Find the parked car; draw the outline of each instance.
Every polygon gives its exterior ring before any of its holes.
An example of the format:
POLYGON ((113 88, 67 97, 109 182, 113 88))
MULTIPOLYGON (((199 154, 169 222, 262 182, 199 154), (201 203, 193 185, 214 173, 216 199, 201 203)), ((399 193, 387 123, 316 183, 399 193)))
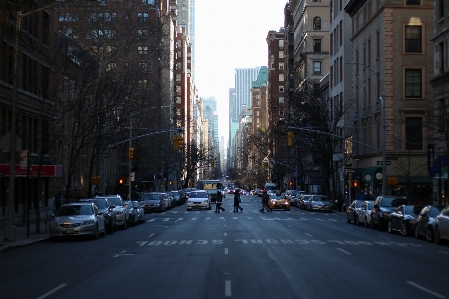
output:
POLYGON ((442 206, 426 205, 421 211, 418 216, 417 223, 415 230, 415 237, 420 238, 421 236, 425 236, 426 240, 433 242, 434 240, 434 231, 435 217, 439 215, 444 207, 442 206))
POLYGON ((376 199, 372 210, 371 217, 370 227, 374 229, 376 226, 380 230, 387 228, 389 221, 390 215, 395 209, 401 205, 409 205, 409 201, 406 197, 388 196, 378 196, 376 199))
POLYGON ((174 190, 169 193, 169 196, 171 196, 173 200, 171 201, 177 206, 183 205, 182 204, 180 196, 180 191, 176 190, 174 190))
POLYGON ((312 195, 307 194, 303 194, 298 200, 297 204, 298 208, 303 209, 301 210, 306 210, 307 208, 307 203, 310 198, 312 195))
POLYGON ((97 240, 100 234, 106 236, 105 218, 103 214, 94 203, 90 202, 76 202, 78 203, 63 204, 52 217, 52 218, 49 224, 49 236, 52 241, 60 237, 75 236, 90 236, 97 240))
POLYGON ((404 236, 410 235, 410 232, 414 232, 416 225, 418 216, 423 207, 424 206, 408 205, 400 205, 394 212, 390 214, 390 217, 388 225, 388 232, 393 233, 394 231, 398 231, 404 236))
POLYGON ((181 200, 184 203, 186 203, 190 194, 194 189, 195 188, 185 188, 181 190, 181 196, 180 194, 181 200))
POLYGON ((333 204, 332 203, 328 197, 323 195, 313 195, 308 199, 307 204, 307 210, 310 211, 314 211, 314 210, 331 212, 333 208, 333 204))
POLYGON ((195 190, 190 193, 187 203, 187 211, 194 209, 204 209, 211 210, 211 201, 210 196, 207 191, 201 190, 195 190))
POLYGON ((255 191, 255 195, 259 196, 257 197, 262 197, 263 191, 263 190, 258 189, 256 190, 255 191))
POLYGON ((351 222, 355 225, 359 225, 358 222, 358 213, 364 201, 365 200, 354 200, 348 208, 347 207, 346 213, 347 219, 347 223, 351 223, 351 222))
POLYGON ((82 202, 91 202, 95 204, 101 213, 103 213, 105 220, 106 231, 111 234, 117 231, 117 226, 116 215, 114 211, 115 206, 110 203, 108 199, 102 198, 94 198, 92 199, 83 199, 79 201, 82 202))
POLYGON ((171 197, 169 197, 167 193, 160 193, 161 196, 165 202, 166 208, 167 209, 171 209, 172 207, 172 201, 171 197))
POLYGON ((370 226, 371 219, 371 215, 372 209, 374 205, 374 201, 364 201, 360 207, 357 214, 358 215, 357 222, 358 225, 361 225, 362 222, 366 228, 370 226))
POLYGON ((149 192, 147 193, 142 193, 142 198, 141 196, 140 204, 146 213, 152 212, 154 211, 165 212, 166 208, 165 202, 161 195, 157 192, 149 192))
POLYGON ((272 193, 268 193, 268 207, 271 209, 282 209, 288 211, 290 211, 290 204, 288 198, 283 194, 279 192, 275 193, 276 192, 270 192, 272 193))
POLYGON ((133 207, 132 201, 124 201, 124 204, 127 208, 128 212, 128 216, 129 226, 136 226, 138 223, 138 213, 134 206, 133 207))
POLYGON ((434 240, 436 244, 441 244, 443 239, 444 240, 449 240, 449 206, 447 206, 447 207, 443 209, 441 213, 435 218, 435 225, 434 240))
POLYGON ((138 201, 132 201, 132 204, 137 213, 137 223, 145 223, 145 212, 143 208, 138 201))
POLYGON ((113 209, 116 215, 116 221, 118 226, 125 230, 128 228, 129 224, 127 207, 123 205, 123 200, 121 196, 119 195, 107 195, 105 196, 97 196, 94 198, 101 198, 108 199, 111 204, 115 206, 113 209))

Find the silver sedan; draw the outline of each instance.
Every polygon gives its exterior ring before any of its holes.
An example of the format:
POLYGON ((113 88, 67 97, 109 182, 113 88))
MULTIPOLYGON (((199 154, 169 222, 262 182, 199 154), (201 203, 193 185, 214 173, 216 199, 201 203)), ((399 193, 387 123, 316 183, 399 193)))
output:
POLYGON ((98 239, 100 234, 104 237, 106 235, 105 220, 103 213, 100 212, 95 204, 90 202, 77 202, 79 203, 63 204, 52 217, 52 219, 49 224, 49 237, 53 240, 59 237, 76 236, 91 236, 95 239, 98 239))
POLYGON ((365 227, 369 227, 371 222, 371 212, 373 208, 374 204, 374 201, 364 201, 360 207, 357 214, 358 219, 357 224, 360 225, 363 223, 365 227))

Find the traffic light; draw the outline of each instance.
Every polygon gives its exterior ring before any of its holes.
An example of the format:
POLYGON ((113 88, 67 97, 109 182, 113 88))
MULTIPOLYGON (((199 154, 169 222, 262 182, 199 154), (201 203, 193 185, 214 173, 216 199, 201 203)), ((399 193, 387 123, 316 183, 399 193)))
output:
POLYGON ((134 154, 134 148, 132 148, 130 147, 128 152, 129 156, 130 161, 132 158, 133 160, 134 154))
POLYGON ((359 182, 355 180, 356 181, 352 181, 352 187, 358 187, 359 186, 359 182))
POLYGON ((288 141, 287 145, 290 146, 292 146, 293 132, 289 131, 290 132, 287 132, 288 141))
POLYGON ((174 149, 182 149, 184 148, 183 137, 175 135, 174 137, 173 135, 173 141, 174 149))
POLYGON ((263 164, 263 169, 266 170, 268 169, 268 161, 264 161, 263 164))

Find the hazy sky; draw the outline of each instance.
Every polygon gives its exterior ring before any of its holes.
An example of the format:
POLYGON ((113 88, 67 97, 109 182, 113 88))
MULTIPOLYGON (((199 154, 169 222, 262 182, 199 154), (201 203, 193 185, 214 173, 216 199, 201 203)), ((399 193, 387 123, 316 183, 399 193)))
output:
POLYGON ((234 87, 234 76, 236 68, 252 68, 258 66, 267 65, 268 55, 266 38, 269 30, 278 31, 284 24, 284 7, 288 0, 269 0, 265 1, 253 0, 196 0, 195 7, 195 55, 196 77, 195 83, 200 97, 215 96, 217 103, 217 109, 219 113, 219 135, 228 138, 228 89, 234 87))

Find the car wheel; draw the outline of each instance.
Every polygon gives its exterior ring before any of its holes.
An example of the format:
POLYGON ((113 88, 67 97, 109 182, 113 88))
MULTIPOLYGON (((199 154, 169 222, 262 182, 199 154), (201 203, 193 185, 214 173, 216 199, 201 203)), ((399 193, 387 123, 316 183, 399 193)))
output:
POLYGON ((388 230, 387 228, 388 232, 389 233, 391 234, 393 232, 392 227, 391 221, 389 221, 388 224, 388 230))
POLYGON ((357 226, 361 226, 362 225, 360 221, 359 222, 358 214, 355 219, 357 220, 357 226))
POLYGON ((435 226, 434 239, 435 244, 439 244, 437 245, 441 244, 440 234, 439 229, 440 228, 436 227, 435 226))
POLYGON ((426 236, 425 234, 426 240, 431 242, 434 241, 434 234, 431 228, 429 226, 426 231, 426 236))
POLYGON ((128 222, 126 218, 125 218, 124 222, 122 226, 123 230, 126 230, 128 227, 128 222))
POLYGON ((114 229, 113 227, 114 232, 117 232, 118 231, 118 227, 116 221, 114 224, 114 229))
MULTIPOLYGON (((113 234, 114 230, 114 226, 112 222, 112 221, 111 219, 111 223, 108 229, 107 230, 109 234, 113 234)), ((106 228, 105 229, 106 231, 106 228)))
POLYGON ((403 236, 407 236, 408 234, 408 230, 406 224, 407 223, 402 222, 400 231, 403 236))
POLYGON ((105 226, 101 235, 102 237, 106 237, 106 228, 105 226))

